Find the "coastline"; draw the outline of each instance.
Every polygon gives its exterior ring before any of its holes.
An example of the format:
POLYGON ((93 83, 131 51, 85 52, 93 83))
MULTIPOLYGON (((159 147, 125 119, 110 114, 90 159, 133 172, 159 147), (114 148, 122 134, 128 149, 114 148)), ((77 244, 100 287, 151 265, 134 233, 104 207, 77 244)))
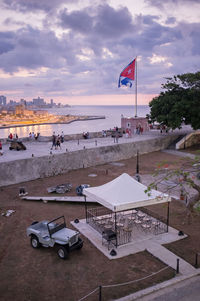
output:
MULTIPOLYGON (((86 117, 82 116, 82 118, 78 117, 77 118, 72 120, 66 121, 47 122, 43 122, 24 124, 7 125, 3 126, 4 125, 0 125, 0 129, 4 129, 20 127, 34 126, 38 125, 42 125, 57 124, 69 124, 76 121, 86 121, 90 120, 105 119, 105 116, 88 116, 86 117)), ((76 117, 75 115, 74 117, 76 117)))

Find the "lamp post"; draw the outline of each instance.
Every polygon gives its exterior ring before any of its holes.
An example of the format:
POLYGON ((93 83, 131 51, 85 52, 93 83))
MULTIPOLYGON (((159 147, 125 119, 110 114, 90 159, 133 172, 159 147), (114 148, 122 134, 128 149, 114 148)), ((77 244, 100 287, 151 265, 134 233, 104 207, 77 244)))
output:
POLYGON ((139 152, 137 149, 136 163, 136 173, 135 178, 138 182, 142 182, 141 181, 139 173, 139 152))
POLYGON ((139 153, 137 149, 136 165, 136 174, 139 174, 139 153))

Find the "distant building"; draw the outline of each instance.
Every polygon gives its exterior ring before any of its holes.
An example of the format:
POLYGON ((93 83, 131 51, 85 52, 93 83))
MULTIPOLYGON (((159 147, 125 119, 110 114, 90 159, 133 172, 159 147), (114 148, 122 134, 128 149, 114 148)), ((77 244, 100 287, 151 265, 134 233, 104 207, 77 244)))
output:
POLYGON ((6 97, 2 95, 0 95, 0 105, 6 105, 6 101, 7 101, 6 97))
POLYGON ((35 99, 33 99, 33 105, 38 106, 44 106, 45 104, 44 99, 39 97, 35 99))
POLYGON ((35 115, 34 114, 34 111, 33 110, 25 109, 24 111, 24 115, 28 117, 31 116, 35 115))
POLYGON ((36 110, 38 111, 34 111, 34 115, 39 116, 44 116, 42 117, 47 116, 50 114, 46 111, 44 110, 36 110))
POLYGON ((121 129, 122 127, 123 131, 126 131, 126 129, 130 129, 132 134, 135 133, 136 133, 137 128, 139 128, 139 127, 143 129, 143 131, 149 131, 149 128, 148 119, 144 117, 127 117, 121 116, 121 129))
POLYGON ((9 104, 12 106, 18 105, 17 104, 17 102, 13 100, 12 101, 11 99, 9 104))
POLYGON ((51 106, 53 107, 54 103, 52 98, 50 101, 51 106))
POLYGON ((16 105, 15 109, 15 113, 16 115, 20 115, 20 116, 24 115, 24 105, 23 105, 19 104, 21 105, 16 105))
POLYGON ((26 100, 25 99, 21 99, 20 101, 20 105, 21 104, 25 106, 26 106, 26 100))

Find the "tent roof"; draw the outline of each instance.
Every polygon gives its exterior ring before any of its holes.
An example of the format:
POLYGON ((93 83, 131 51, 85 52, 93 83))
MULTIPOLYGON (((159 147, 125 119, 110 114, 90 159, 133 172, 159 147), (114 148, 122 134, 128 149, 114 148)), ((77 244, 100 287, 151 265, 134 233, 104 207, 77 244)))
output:
POLYGON ((114 212, 120 211, 127 210, 134 208, 156 204, 167 202, 171 201, 171 198, 167 195, 161 192, 155 190, 151 190, 151 195, 149 196, 145 191, 147 187, 133 179, 132 177, 125 173, 111 181, 103 185, 96 187, 85 188, 83 191, 83 194, 88 197, 103 205, 103 206, 108 208, 114 212))

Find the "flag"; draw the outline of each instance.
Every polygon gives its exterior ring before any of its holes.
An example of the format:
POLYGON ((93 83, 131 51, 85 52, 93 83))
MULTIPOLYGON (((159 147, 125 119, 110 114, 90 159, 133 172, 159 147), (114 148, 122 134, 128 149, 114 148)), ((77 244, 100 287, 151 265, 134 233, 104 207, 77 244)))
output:
POLYGON ((120 73, 118 87, 122 86, 120 85, 124 85, 128 86, 129 84, 130 88, 132 86, 132 82, 135 78, 135 67, 136 59, 135 59, 130 63, 129 64, 129 65, 125 67, 123 71, 120 73), (122 78, 123 76, 123 80, 122 78))

